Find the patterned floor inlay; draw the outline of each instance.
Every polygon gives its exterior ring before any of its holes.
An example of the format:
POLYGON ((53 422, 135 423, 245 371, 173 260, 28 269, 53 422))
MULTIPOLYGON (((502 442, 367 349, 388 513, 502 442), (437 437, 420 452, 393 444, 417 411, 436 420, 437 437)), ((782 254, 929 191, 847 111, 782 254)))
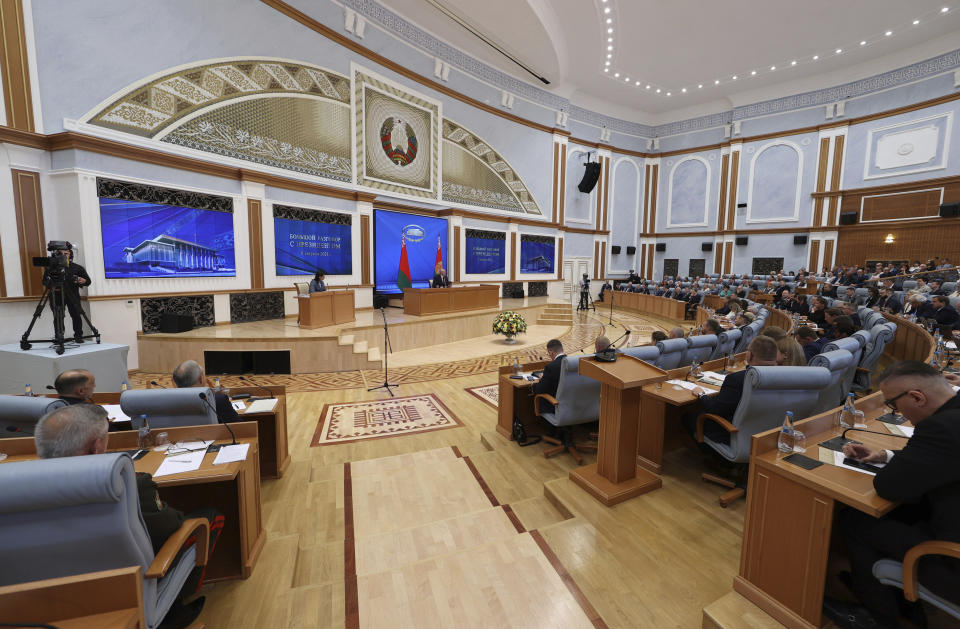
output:
POLYGON ((488 385, 479 387, 467 388, 465 390, 495 408, 499 408, 499 386, 495 384, 488 385))
POLYGON ((461 422, 433 394, 428 394, 382 400, 328 405, 323 408, 311 446, 331 445, 376 438, 399 436, 459 426, 461 422))

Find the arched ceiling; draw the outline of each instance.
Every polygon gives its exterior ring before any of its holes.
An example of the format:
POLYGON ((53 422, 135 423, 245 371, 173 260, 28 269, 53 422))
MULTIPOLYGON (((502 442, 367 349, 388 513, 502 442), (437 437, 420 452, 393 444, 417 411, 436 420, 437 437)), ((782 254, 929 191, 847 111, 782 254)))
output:
POLYGON ((720 3, 697 0, 469 0, 379 0, 383 5, 457 48, 505 72, 595 110, 642 122, 665 121, 671 112, 707 110, 836 85, 920 61, 960 47, 960 3, 956 0, 809 0, 799 3, 782 0, 726 0, 720 3), (437 8, 439 2, 552 82, 547 87, 474 36, 437 8), (609 72, 604 71, 609 51, 609 72))

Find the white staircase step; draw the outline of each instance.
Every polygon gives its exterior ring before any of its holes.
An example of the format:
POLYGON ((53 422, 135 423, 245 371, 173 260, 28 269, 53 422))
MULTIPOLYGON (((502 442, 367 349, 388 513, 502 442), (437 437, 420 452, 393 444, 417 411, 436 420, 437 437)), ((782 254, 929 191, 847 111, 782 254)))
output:
POLYGON ((368 361, 377 362, 378 364, 381 360, 381 356, 379 347, 374 347, 369 349, 367 353, 367 357, 368 361))
POLYGON ((365 340, 361 341, 358 341, 353 344, 353 354, 360 354, 367 353, 369 348, 368 347, 368 342, 365 340))
POLYGON ((338 345, 343 346, 348 345, 352 345, 354 342, 354 335, 350 334, 343 334, 338 337, 338 345))

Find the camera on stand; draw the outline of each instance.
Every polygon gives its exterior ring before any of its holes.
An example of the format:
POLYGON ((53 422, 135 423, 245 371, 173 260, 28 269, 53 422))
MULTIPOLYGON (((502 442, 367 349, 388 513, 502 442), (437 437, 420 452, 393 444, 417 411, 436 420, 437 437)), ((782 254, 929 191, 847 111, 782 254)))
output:
POLYGON ((48 256, 32 257, 33 266, 47 269, 44 275, 44 286, 49 287, 63 283, 66 278, 66 271, 69 261, 66 251, 72 250, 72 244, 68 241, 49 241, 47 245, 47 250, 51 254, 48 256))

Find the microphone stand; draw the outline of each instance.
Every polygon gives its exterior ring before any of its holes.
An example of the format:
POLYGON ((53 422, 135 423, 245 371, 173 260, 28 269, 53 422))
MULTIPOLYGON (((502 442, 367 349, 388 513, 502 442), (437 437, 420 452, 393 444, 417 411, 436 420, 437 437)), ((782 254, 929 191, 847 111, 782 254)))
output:
POLYGON ((151 385, 156 386, 160 388, 168 388, 158 383, 157 381, 153 380, 149 382, 151 385))
POLYGON ((200 392, 199 396, 214 412, 217 418, 218 422, 222 425, 226 427, 232 438, 232 445, 236 445, 236 437, 232 429, 227 422, 223 422, 220 417, 215 406, 211 404, 204 392, 200 392))
POLYGON ((391 397, 395 397, 391 387, 398 387, 398 384, 390 384, 388 380, 388 356, 392 351, 392 345, 390 341, 387 321, 385 315, 385 311, 382 306, 380 309, 383 320, 384 332, 384 353, 383 357, 384 363, 384 381, 382 385, 367 389, 370 392, 382 389, 386 391, 391 397))
POLYGON ((237 376, 238 379, 244 382, 248 382, 249 383, 256 388, 266 391, 268 394, 267 398, 251 397, 250 401, 261 399, 271 399, 275 397, 275 395, 272 390, 268 389, 268 388, 258 384, 253 381, 242 376, 237 376))

